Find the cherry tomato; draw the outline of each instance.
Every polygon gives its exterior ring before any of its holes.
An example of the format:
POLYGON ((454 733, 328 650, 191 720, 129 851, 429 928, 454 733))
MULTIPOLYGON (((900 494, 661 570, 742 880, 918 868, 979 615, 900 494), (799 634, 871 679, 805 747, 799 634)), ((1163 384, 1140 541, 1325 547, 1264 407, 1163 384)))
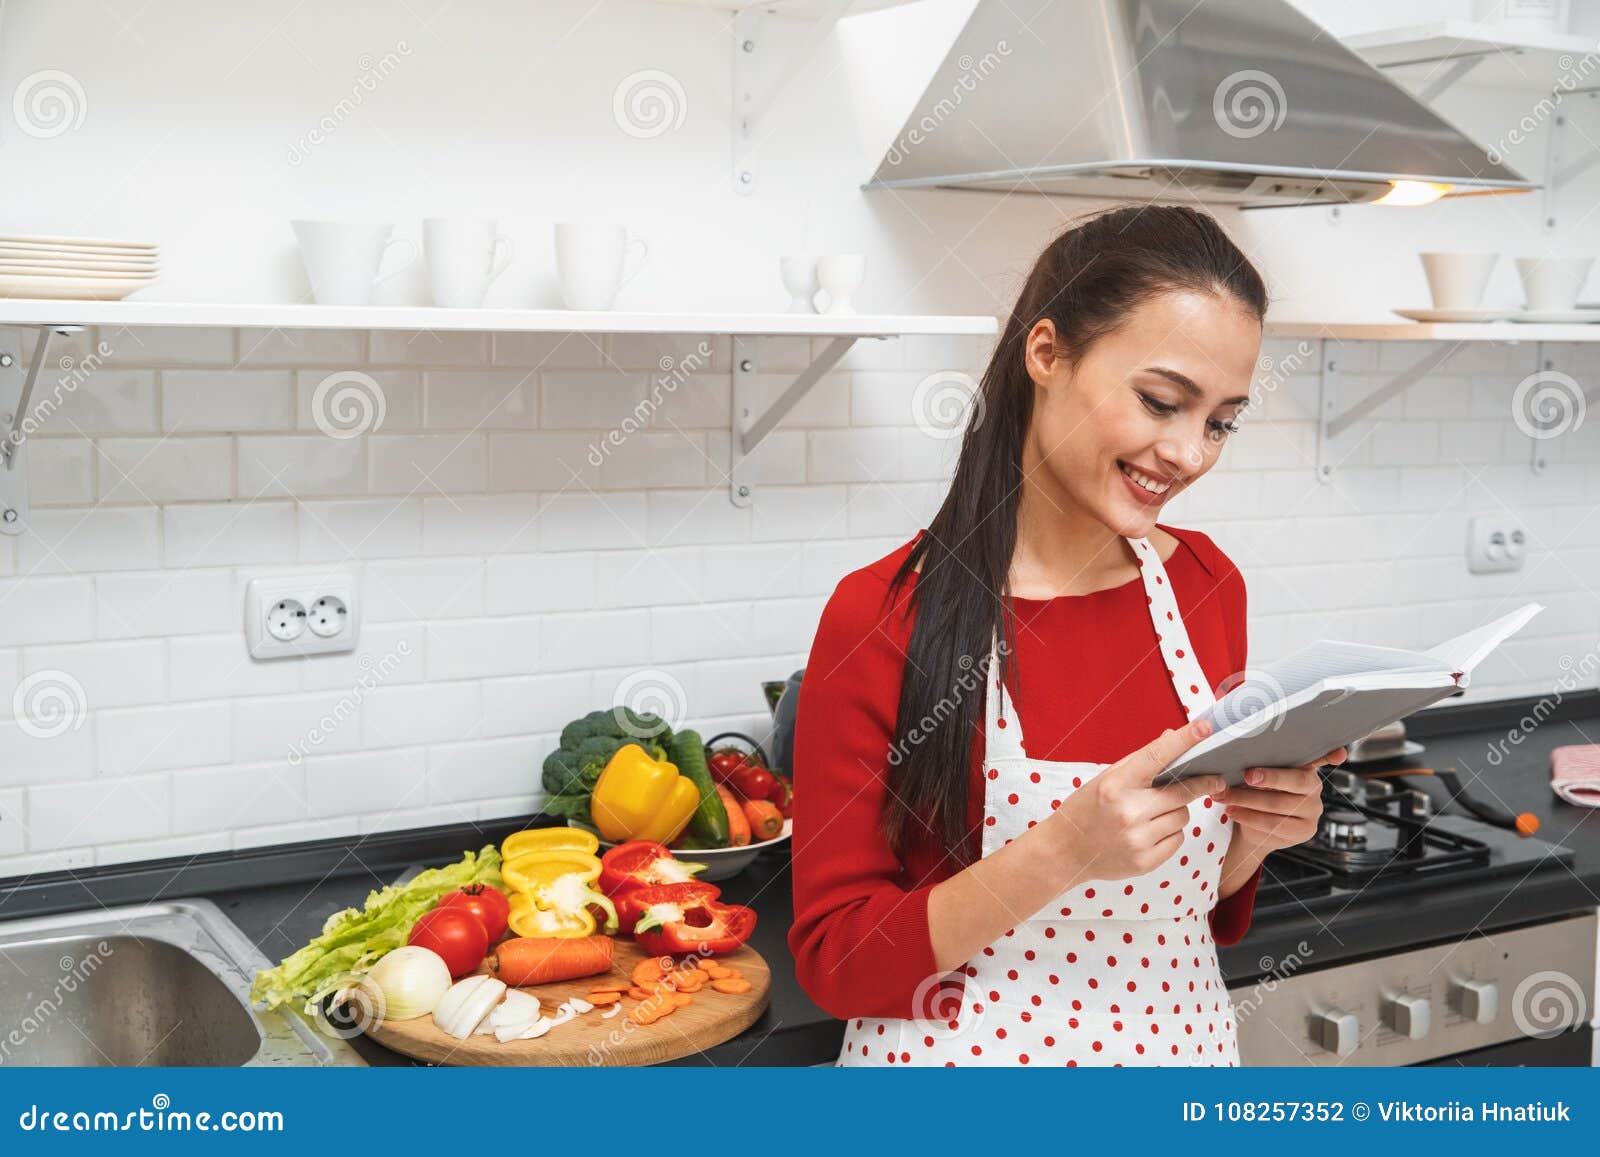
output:
POLYGON ((507 928, 509 913, 509 901, 505 894, 494 887, 482 884, 472 884, 461 889, 448 893, 437 902, 436 908, 454 907, 468 911, 478 918, 485 928, 489 943, 497 942, 507 928))
POLYGON ((458 907, 436 907, 423 915, 414 926, 408 938, 407 944, 430 949, 444 960, 453 978, 459 978, 475 972, 487 953, 489 938, 482 922, 468 910, 458 907))

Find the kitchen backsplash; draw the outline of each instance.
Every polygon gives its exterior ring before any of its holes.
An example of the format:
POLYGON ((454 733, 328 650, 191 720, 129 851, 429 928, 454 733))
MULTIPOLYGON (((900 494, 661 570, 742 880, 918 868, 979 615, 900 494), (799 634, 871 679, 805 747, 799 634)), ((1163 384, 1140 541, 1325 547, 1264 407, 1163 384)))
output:
MULTIPOLYGON (((971 339, 864 340, 759 449, 754 506, 734 508, 725 485, 730 384, 728 339, 314 331, 88 330, 51 348, 59 405, 28 445, 32 532, 0 541, 0 876, 522 813, 538 805, 539 766, 563 723, 625 691, 680 696, 702 731, 766 729, 760 684, 802 667, 820 610, 840 576, 900 546, 938 506, 958 443, 918 424, 919 384, 938 372, 981 372, 987 342, 971 339), (364 618, 357 653, 259 663, 247 657, 240 624, 247 580, 306 569, 354 574, 364 618), (38 717, 17 723, 21 701, 38 717)), ((1600 612, 1586 575, 1600 570, 1600 422, 1536 443, 1548 465, 1531 470, 1533 442, 1512 419, 1513 393, 1540 366, 1535 345, 1473 344, 1344 438, 1332 480, 1315 479, 1318 344, 1275 339, 1264 349, 1258 407, 1211 476, 1167 508, 1162 521, 1210 532, 1246 573, 1253 661, 1323 636, 1424 647, 1533 597, 1550 608, 1481 668, 1469 699, 1498 698, 1595 685, 1600 612), (1464 565, 1467 517, 1488 511, 1514 514, 1532 536, 1524 571, 1476 577, 1464 565)), ((1411 364, 1424 350, 1412 343, 1335 344, 1348 404, 1411 364)), ((759 369, 774 396, 810 356, 806 341, 765 341, 759 369)), ((1551 368, 1591 382, 1600 368, 1597 346, 1544 346, 1551 368)))

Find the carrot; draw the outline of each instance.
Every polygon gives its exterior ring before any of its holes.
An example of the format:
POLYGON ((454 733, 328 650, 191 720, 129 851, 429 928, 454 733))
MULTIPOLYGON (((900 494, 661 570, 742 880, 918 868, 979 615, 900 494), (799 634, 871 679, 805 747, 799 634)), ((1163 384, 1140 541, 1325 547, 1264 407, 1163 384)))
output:
POLYGON ((679 1008, 686 1007, 692 1003, 692 996, 685 993, 675 994, 672 1001, 674 1006, 679 1008))
POLYGON ((716 789, 727 813, 729 826, 729 846, 734 847, 747 846, 751 841, 751 831, 749 822, 738 798, 725 785, 717 784, 716 789))
POLYGON ((530 986, 566 980, 608 972, 612 966, 614 942, 604 934, 579 938, 512 938, 498 944, 490 959, 494 974, 510 986, 530 986))
POLYGON ((618 993, 625 992, 631 985, 627 980, 614 981, 592 986, 589 990, 590 994, 608 993, 618 993))
POLYGON ((773 839, 781 834, 783 827, 783 816, 775 805, 766 800, 747 800, 742 807, 751 829, 753 842, 759 842, 773 839))
POLYGON ((739 994, 748 992, 753 988, 749 980, 730 978, 712 980, 711 987, 716 991, 729 994, 739 994))
POLYGON ((637 987, 632 987, 627 991, 627 995, 642 1002, 649 1000, 656 994, 652 991, 637 987))
POLYGON ((671 960, 667 958, 667 967, 663 969, 660 958, 651 957, 636 964, 631 973, 633 985, 637 987, 645 987, 657 981, 671 969, 671 960))
POLYGON ((607 991, 605 992, 591 992, 586 999, 589 1004, 596 1006, 607 1006, 614 1003, 618 1003, 622 999, 623 993, 615 991, 607 991))

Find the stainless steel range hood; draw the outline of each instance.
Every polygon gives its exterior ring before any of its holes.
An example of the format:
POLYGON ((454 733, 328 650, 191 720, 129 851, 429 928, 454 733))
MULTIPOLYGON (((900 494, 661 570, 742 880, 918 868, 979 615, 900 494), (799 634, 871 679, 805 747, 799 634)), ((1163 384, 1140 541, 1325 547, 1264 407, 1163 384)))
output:
POLYGON ((1534 187, 1283 0, 978 0, 870 182, 868 187, 945 187, 1063 194, 1134 200, 1195 200, 1251 206, 1370 202, 1390 192, 1396 181, 1428 182, 1450 192, 1524 190, 1534 187))

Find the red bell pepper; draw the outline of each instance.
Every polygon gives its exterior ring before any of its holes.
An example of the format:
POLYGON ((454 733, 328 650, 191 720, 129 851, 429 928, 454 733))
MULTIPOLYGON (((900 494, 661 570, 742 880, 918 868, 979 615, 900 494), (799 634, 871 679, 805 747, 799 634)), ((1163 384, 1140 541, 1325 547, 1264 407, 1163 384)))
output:
POLYGON ((655 956, 691 954, 710 955, 732 952, 750 938, 756 923, 756 912, 748 907, 708 901, 687 907, 671 903, 656 904, 646 909, 635 927, 635 939, 643 950, 655 956))
POLYGON ((667 847, 658 842, 645 840, 630 840, 608 850, 601 858, 601 873, 599 882, 600 890, 613 900, 636 887, 687 882, 706 868, 705 864, 678 860, 667 847))
POLYGON ((624 892, 616 898, 620 926, 623 932, 631 934, 637 922, 647 909, 657 904, 675 904, 686 909, 715 900, 722 894, 716 885, 705 881, 693 880, 688 882, 640 886, 624 892))

